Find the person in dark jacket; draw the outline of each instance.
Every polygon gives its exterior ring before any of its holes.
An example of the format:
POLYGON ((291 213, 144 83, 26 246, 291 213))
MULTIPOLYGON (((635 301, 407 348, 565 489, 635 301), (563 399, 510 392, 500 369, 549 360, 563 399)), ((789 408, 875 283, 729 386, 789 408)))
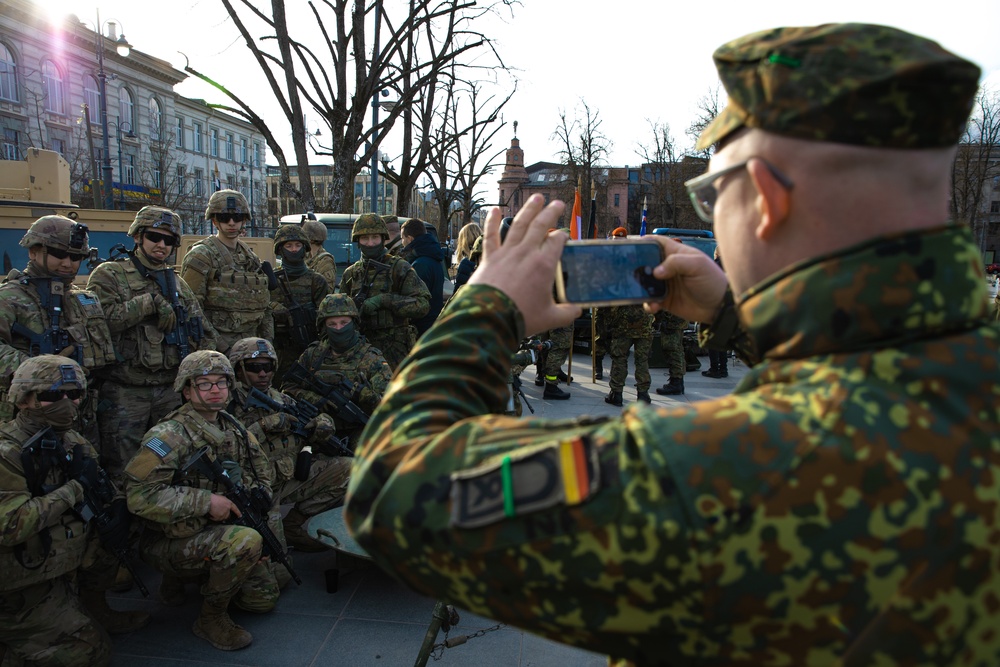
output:
POLYGON ((404 248, 404 254, 431 294, 429 311, 422 317, 411 322, 417 328, 417 336, 422 335, 432 324, 443 307, 443 293, 444 271, 443 262, 444 254, 436 238, 427 233, 423 221, 413 218, 404 223, 401 229, 401 237, 404 248))

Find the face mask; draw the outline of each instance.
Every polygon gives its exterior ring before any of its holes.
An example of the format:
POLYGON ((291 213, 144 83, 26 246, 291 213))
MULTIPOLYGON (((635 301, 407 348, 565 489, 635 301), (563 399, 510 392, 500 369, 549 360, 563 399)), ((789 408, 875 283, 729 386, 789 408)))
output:
POLYGON ((286 275, 293 278, 298 277, 304 274, 306 268, 304 262, 306 252, 305 247, 301 248, 298 252, 293 253, 286 250, 283 245, 280 251, 282 259, 282 267, 285 271, 286 275))
POLYGON ((374 246, 369 246, 361 245, 360 248, 363 255, 366 258, 374 260, 380 260, 384 253, 384 248, 382 245, 374 246))
POLYGON ((63 398, 58 401, 43 407, 25 409, 21 411, 24 415, 24 419, 28 422, 39 427, 50 426, 58 433, 64 433, 72 428, 77 416, 77 407, 69 398, 63 398))
POLYGON ((327 338, 332 348, 338 352, 343 352, 349 349, 355 345, 360 338, 353 321, 339 330, 332 327, 326 327, 327 338))

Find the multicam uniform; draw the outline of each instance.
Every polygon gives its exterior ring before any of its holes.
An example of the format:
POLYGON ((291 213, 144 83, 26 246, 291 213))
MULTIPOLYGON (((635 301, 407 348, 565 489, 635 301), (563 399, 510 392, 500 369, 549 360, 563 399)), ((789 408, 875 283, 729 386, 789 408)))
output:
MULTIPOLYGON (((181 403, 180 395, 172 387, 181 358, 180 346, 166 342, 168 334, 176 332, 176 314, 171 328, 160 330, 163 314, 172 315, 171 295, 162 288, 173 286, 180 304, 186 310, 189 329, 192 333, 186 341, 190 351, 215 348, 215 330, 204 317, 194 293, 170 266, 154 264, 137 246, 124 260, 104 262, 93 271, 87 285, 100 298, 120 361, 102 370, 101 405, 108 406, 99 412, 103 464, 115 479, 120 479, 124 464, 138 451, 141 436, 181 403)), ((180 221, 174 212, 156 207, 143 207, 129 232, 132 237, 148 227, 180 236, 180 221)))
POLYGON ((335 259, 323 246, 328 236, 328 231, 324 223, 317 220, 304 220, 302 224, 302 228, 309 240, 311 248, 306 260, 306 267, 326 278, 330 292, 335 290, 338 281, 337 276, 337 267, 335 259))

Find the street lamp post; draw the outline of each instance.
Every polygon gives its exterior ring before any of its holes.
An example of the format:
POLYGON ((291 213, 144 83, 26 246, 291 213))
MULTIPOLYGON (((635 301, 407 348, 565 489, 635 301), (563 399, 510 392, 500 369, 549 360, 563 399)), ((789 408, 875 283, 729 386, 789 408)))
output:
MULTIPOLYGON (((252 143, 253 135, 251 135, 251 144, 247 161, 250 165, 249 172, 249 183, 250 195, 249 199, 250 213, 250 236, 255 236, 254 205, 254 156, 252 150, 252 143)), ((245 164, 240 167, 241 172, 248 171, 245 164)))
POLYGON ((131 124, 127 121, 122 121, 120 116, 116 116, 117 120, 114 124, 116 133, 119 167, 119 210, 125 210, 124 189, 124 175, 122 149, 122 130, 126 132, 125 136, 131 139, 135 137, 131 124))
MULTIPOLYGON (((107 115, 107 102, 106 81, 107 77, 104 67, 104 44, 103 25, 100 19, 98 9, 96 25, 96 48, 99 71, 98 75, 100 111, 103 138, 102 139, 103 156, 102 175, 104 194, 104 208, 110 210, 114 209, 113 180, 113 172, 110 157, 109 132, 109 123, 107 115)), ((116 51, 120 56, 125 57, 129 56, 131 45, 126 41, 123 32, 116 41, 116 51)))

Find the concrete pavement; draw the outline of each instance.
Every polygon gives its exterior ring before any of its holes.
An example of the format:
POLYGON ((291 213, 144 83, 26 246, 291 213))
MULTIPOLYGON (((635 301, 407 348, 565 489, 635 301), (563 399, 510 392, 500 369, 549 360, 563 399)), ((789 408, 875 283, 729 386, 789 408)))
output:
MULTIPOLYGON (((200 609, 200 597, 193 586, 188 589, 189 602, 179 607, 165 607, 156 598, 160 576, 142 563, 139 569, 152 594, 146 601, 136 591, 111 597, 113 608, 144 608, 152 614, 152 623, 139 632, 115 638, 112 665, 119 667, 187 667, 198 665, 289 667, 320 665, 351 667, 401 667, 413 665, 431 617, 435 601, 413 593, 376 568, 340 560, 332 551, 323 553, 294 553, 294 566, 303 580, 301 587, 292 583, 283 591, 276 609, 263 617, 235 610, 232 617, 252 633, 255 641, 248 648, 234 652, 220 652, 192 634, 191 627, 200 609), (326 571, 337 567, 340 571, 336 593, 326 592, 326 571)), ((607 657, 557 644, 516 628, 502 627, 443 652, 440 661, 428 664, 486 667, 605 667, 607 657)), ((534 369, 529 367, 523 374, 524 390, 538 417, 565 418, 586 414, 615 415, 621 410, 602 401, 608 390, 607 380, 592 384, 590 356, 575 354, 571 371, 576 380, 568 388, 573 397, 567 401, 543 401, 541 388, 534 386, 534 369)), ((728 379, 709 379, 694 371, 685 375, 686 395, 678 397, 661 397, 650 391, 655 406, 714 398, 731 392, 747 368, 731 360, 728 379)), ((459 610, 460 620, 450 636, 470 634, 493 628, 496 622, 459 610)), ((625 406, 636 400, 631 371, 624 393, 625 406)), ((654 388, 666 382, 665 369, 651 369, 654 388)), ((610 371, 610 359, 605 359, 605 373, 610 371)), ((703 368, 707 368, 707 357, 701 357, 703 368)))

